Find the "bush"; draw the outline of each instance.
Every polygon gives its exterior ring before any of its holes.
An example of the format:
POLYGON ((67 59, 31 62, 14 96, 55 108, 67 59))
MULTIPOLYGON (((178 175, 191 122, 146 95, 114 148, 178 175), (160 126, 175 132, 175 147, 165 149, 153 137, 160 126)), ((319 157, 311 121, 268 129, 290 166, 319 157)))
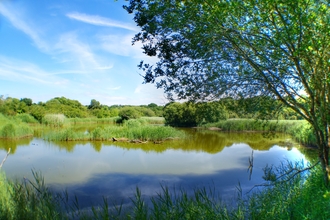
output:
POLYGON ((12 139, 25 137, 34 135, 33 134, 33 130, 26 124, 22 123, 15 123, 15 124, 8 122, 10 123, 5 124, 1 129, 0 127, 0 138, 7 138, 12 139))
POLYGON ((33 116, 29 114, 23 113, 24 114, 19 114, 14 117, 16 118, 22 121, 22 122, 29 123, 38 123, 38 122, 33 116))

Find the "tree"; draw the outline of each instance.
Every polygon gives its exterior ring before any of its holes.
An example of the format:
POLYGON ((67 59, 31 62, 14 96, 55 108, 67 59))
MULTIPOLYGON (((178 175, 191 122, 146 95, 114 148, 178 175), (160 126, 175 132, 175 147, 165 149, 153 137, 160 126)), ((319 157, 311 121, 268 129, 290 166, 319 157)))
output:
POLYGON ((132 119, 136 119, 140 117, 141 116, 139 112, 135 107, 126 106, 122 108, 119 111, 118 116, 122 117, 121 118, 121 121, 126 120, 132 119))
POLYGON ((173 0, 169 1, 151 0, 130 0, 129 4, 123 7, 130 13, 134 13, 134 20, 142 30, 134 36, 133 42, 142 42, 144 53, 150 56, 157 56, 158 62, 154 65, 141 62, 139 66, 145 72, 144 79, 145 83, 156 83, 158 88, 163 88, 170 98, 202 99, 211 98, 215 99, 230 95, 234 97, 239 93, 245 96, 266 95, 276 98, 309 122, 315 133, 317 145, 326 183, 328 184, 330 176, 329 155, 329 138, 328 129, 330 118, 330 107, 329 103, 330 95, 330 9, 329 2, 324 0, 266 0, 262 1, 244 0, 206 0, 202 1, 196 0, 187 1, 173 0))
POLYGON ((21 102, 25 103, 27 106, 31 106, 33 103, 32 99, 28 98, 21 98, 20 101, 21 102))
POLYGON ((101 108, 101 106, 100 102, 94 99, 92 99, 89 106, 88 105, 88 109, 96 109, 101 108))
POLYGON ((188 127, 195 126, 197 125, 196 112, 196 106, 191 103, 185 102, 187 103, 170 102, 172 103, 168 103, 164 108, 164 112, 163 115, 165 119, 165 122, 167 125, 181 127, 188 127))

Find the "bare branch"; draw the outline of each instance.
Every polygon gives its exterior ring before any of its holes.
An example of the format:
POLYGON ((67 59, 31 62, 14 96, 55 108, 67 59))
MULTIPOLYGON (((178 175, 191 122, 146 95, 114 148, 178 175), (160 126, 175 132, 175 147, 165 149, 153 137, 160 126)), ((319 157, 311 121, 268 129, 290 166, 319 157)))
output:
POLYGON ((1 163, 0 165, 0 169, 1 169, 3 165, 10 153, 11 149, 10 147, 5 157, 1 163))

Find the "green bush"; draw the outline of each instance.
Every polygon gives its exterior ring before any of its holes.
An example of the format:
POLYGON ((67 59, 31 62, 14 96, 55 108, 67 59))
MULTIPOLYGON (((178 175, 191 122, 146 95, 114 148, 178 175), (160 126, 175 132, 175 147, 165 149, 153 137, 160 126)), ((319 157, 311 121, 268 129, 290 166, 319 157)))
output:
POLYGON ((33 131, 27 124, 23 123, 8 123, 0 127, 0 138, 5 138, 12 139, 25 137, 34 135, 33 134, 33 131))
POLYGON ((25 113, 21 114, 18 114, 14 117, 16 118, 22 121, 22 122, 29 123, 38 123, 38 122, 32 115, 25 113))

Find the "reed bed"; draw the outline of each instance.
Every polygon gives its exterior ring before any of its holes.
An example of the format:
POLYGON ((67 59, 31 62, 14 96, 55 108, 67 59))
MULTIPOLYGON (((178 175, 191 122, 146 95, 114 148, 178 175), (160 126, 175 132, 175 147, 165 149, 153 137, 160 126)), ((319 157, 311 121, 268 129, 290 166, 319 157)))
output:
POLYGON ((302 143, 312 145, 316 143, 315 137, 311 128, 307 121, 301 120, 273 120, 263 121, 251 119, 233 119, 231 120, 220 121, 216 123, 212 123, 204 125, 204 127, 215 127, 219 128, 223 131, 230 132, 244 132, 248 131, 265 132, 276 132, 285 133, 290 135, 296 140, 302 143))
POLYGON ((146 120, 148 124, 152 124, 161 125, 165 124, 165 118, 163 117, 141 117, 141 118, 146 120))
POLYGON ((120 118, 116 116, 117 117, 100 118, 93 117, 85 118, 69 118, 68 121, 73 124, 106 124, 112 124, 116 123, 116 121, 120 118))
POLYGON ((9 120, 5 122, 3 123, 5 124, 0 124, 0 138, 7 139, 16 139, 33 136, 33 130, 29 125, 25 123, 19 122, 9 121, 9 120))
POLYGON ((62 127, 68 122, 64 114, 46 114, 42 119, 42 124, 43 124, 47 126, 56 127, 62 127))
POLYGON ((49 188, 45 184, 43 178, 40 173, 33 172, 35 179, 33 182, 29 180, 25 179, 20 182, 17 181, 15 182, 8 180, 3 172, 0 172, 0 219, 12 220, 21 219, 65 219, 66 217, 64 212, 62 211, 61 202, 62 201, 60 197, 52 193, 49 188))
POLYGON ((115 125, 107 126, 99 126, 90 131, 75 131, 74 128, 70 127, 63 129, 56 129, 49 132, 42 137, 46 140, 53 141, 73 141, 84 140, 89 141, 108 140, 112 140, 112 138, 125 138, 130 140, 149 141, 159 141, 164 140, 170 138, 180 138, 184 137, 184 132, 171 127, 165 126, 157 126, 149 125, 146 120, 140 119, 135 120, 127 120, 124 124, 119 126, 115 125))

